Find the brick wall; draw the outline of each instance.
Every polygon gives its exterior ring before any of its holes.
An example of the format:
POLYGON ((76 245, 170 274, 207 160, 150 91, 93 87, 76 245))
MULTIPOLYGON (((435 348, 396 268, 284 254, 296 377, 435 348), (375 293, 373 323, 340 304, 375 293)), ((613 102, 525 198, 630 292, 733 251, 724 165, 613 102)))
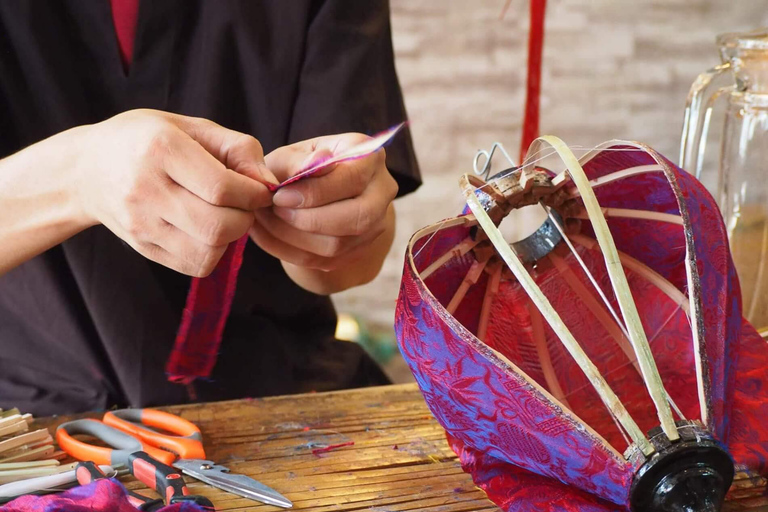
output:
MULTIPOLYGON (((505 20, 498 20, 505 0, 391 0, 394 43, 397 67, 412 125, 414 139, 425 182, 418 192, 397 202, 398 219, 396 240, 383 271, 373 283, 335 296, 339 311, 357 314, 380 329, 391 329, 405 246, 411 234, 421 227, 458 213, 463 205, 457 181, 462 172, 471 172, 474 153, 500 140, 517 157, 523 108, 528 26, 528 1, 514 0, 505 20)), ((684 103, 688 89, 695 76, 718 61, 714 41, 717 33, 757 28, 768 25, 768 0, 549 0, 547 11, 541 122, 541 132, 555 134, 571 145, 591 146, 614 137, 644 141, 676 162, 684 103)))

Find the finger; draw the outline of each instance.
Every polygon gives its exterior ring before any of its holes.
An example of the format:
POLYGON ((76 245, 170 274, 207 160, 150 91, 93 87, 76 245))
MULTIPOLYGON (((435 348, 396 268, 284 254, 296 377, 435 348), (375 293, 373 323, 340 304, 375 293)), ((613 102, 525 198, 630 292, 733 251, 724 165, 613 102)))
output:
POLYGON ((153 243, 169 254, 171 261, 182 273, 193 276, 202 277, 208 276, 213 271, 229 245, 215 246, 204 244, 172 225, 162 221, 153 243))
POLYGON ((164 170, 175 182, 212 205, 230 207, 250 211, 271 205, 272 195, 263 183, 229 169, 193 140, 187 137, 182 137, 169 144, 164 160, 164 170))
POLYGON ((252 240, 263 250, 277 259, 301 267, 326 271, 330 271, 342 268, 357 260, 364 255, 366 248, 363 244, 353 249, 343 256, 335 258, 329 258, 308 252, 289 245, 271 235, 259 222, 255 222, 249 233, 252 240))
POLYGON ((256 221, 274 238, 303 251, 328 258, 335 258, 347 253, 360 245, 369 241, 370 237, 339 237, 303 232, 287 224, 269 209, 261 209, 255 213, 256 221))
POLYGON ((249 232, 251 239, 263 250, 267 253, 280 260, 302 267, 323 270, 332 270, 336 268, 332 258, 328 258, 311 253, 290 245, 276 238, 265 228, 258 222, 254 222, 249 232))
POLYGON ((154 243, 144 242, 130 244, 137 252, 146 258, 159 264, 183 274, 194 277, 198 277, 195 272, 192 265, 180 259, 154 243))
POLYGON ((213 206, 182 187, 172 183, 168 201, 168 206, 162 213, 162 219, 202 243, 212 246, 218 246, 225 245, 238 239, 247 233, 253 221, 253 213, 235 208, 213 206))
POLYGON ((273 205, 290 208, 312 208, 355 197, 361 194, 369 186, 375 175, 376 170, 385 166, 383 152, 378 152, 362 159, 336 164, 333 171, 322 176, 315 175, 309 179, 299 181, 277 191, 273 198, 273 205))
POLYGON ((223 127, 207 119, 174 115, 173 119, 176 124, 207 151, 228 168, 265 184, 278 185, 278 181, 265 165, 263 149, 259 141, 250 135, 223 127))
POLYGON ((302 231, 333 236, 360 236, 371 230, 381 229, 389 203, 393 200, 397 192, 397 185, 388 173, 378 173, 371 185, 358 197, 351 199, 347 199, 315 208, 293 208, 273 207, 274 213, 288 224, 302 231))

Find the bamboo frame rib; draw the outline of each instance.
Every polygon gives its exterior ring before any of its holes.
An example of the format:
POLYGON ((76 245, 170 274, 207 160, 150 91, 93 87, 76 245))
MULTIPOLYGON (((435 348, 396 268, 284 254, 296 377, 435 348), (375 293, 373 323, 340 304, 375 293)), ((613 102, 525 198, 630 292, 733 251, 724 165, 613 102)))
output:
POLYGON ((474 261, 458 288, 448 305, 446 306, 446 310, 453 315, 471 286, 476 283, 487 263, 487 262, 474 261))
POLYGON ((547 343, 541 314, 529 299, 526 306, 528 310, 531 323, 532 335, 537 351, 545 381, 552 395, 556 398, 566 407, 573 410, 568 402, 565 394, 559 382, 551 359, 551 355, 547 343))
POLYGON ((553 147, 566 166, 572 180, 580 192, 583 203, 589 215, 592 226, 604 257, 606 268, 624 319, 629 336, 642 371, 646 387, 656 408, 661 427, 664 432, 671 441, 679 439, 674 419, 667 400, 667 394, 654 360, 638 313, 611 234, 604 215, 585 173, 578 160, 563 141, 553 136, 543 136, 535 140, 530 150, 535 152, 541 144, 545 143, 553 147))
MULTIPOLYGON (((604 216, 608 217, 625 218, 656 221, 675 224, 683 226, 683 219, 678 215, 664 213, 644 210, 613 208, 601 208, 604 216)), ((590 220, 588 212, 579 212, 573 216, 574 218, 590 220)))
POLYGON ((477 337, 480 341, 485 341, 490 315, 491 305, 498 291, 502 273, 502 264, 496 264, 495 268, 491 271, 486 288, 480 315, 477 337))
MULTIPOLYGON (((610 173, 590 181, 590 186, 594 189, 612 182, 636 175, 652 172, 662 172, 665 170, 659 165, 653 164, 651 165, 645 165, 637 166, 610 173)), ((580 196, 578 189, 573 189, 570 193, 571 198, 580 196)), ((567 172, 563 172, 554 179, 556 179, 562 176, 561 181, 564 181, 568 174, 567 172)), ((581 159, 579 163, 584 163, 581 159)))
POLYGON ((575 339, 528 272, 518 257, 504 239, 503 236, 485 211, 474 193, 474 188, 464 189, 468 205, 474 214, 476 219, 500 255, 531 299, 563 343, 571 355, 584 372, 607 407, 613 412, 632 440, 644 454, 648 455, 655 450, 621 402, 600 374, 598 370, 575 339))
POLYGON ((420 275, 422 279, 426 279, 439 268, 452 259, 463 256, 478 244, 479 242, 469 237, 467 237, 455 246, 448 250, 425 269, 422 271, 420 275))
MULTIPOLYGON (((679 305, 688 316, 689 313, 689 301, 687 297, 671 283, 662 276, 643 263, 625 253, 619 251, 618 254, 623 266, 637 273, 650 282, 664 293, 672 300, 679 305)), ((569 238, 578 244, 588 248, 595 248, 598 244, 592 239, 586 236, 573 234, 569 238)))

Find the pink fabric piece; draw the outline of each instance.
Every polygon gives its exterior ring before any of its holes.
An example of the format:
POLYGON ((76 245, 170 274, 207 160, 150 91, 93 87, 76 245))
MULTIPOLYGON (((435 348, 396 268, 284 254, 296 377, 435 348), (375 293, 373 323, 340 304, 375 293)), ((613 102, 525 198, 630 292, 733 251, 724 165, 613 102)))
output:
MULTIPOLYGON (((129 503, 127 492, 124 486, 116 480, 110 479, 99 479, 88 485, 74 488, 64 493, 39 496, 30 495, 21 497, 5 505, 0 507, 0 512, 136 512, 136 508, 129 503)), ((204 512, 204 509, 192 503, 181 503, 160 508, 157 512, 204 512)))

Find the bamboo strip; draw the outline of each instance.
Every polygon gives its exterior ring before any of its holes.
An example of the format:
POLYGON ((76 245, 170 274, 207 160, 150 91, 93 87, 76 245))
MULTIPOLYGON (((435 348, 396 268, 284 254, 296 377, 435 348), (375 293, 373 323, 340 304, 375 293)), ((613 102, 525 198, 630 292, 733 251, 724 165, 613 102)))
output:
POLYGON ((566 396, 558 380, 553 366, 549 349, 547 343, 541 314, 529 299, 526 306, 528 310, 531 323, 532 335, 534 341, 544 377, 550 392, 556 398, 568 409, 573 410, 566 398, 566 396))
POLYGON ((491 305, 498 291, 502 273, 502 265, 497 264, 491 273, 486 288, 480 315, 477 338, 485 342, 490 315, 491 305))
MULTIPOLYGON (((26 454, 32 452, 38 448, 49 447, 53 447, 53 440, 50 436, 43 441, 34 443, 26 444, 17 447, 3 452, 0 456, 7 458, 11 458, 20 455, 26 454)), ((37 460, 40 458, 48 458, 46 457, 39 457, 36 459, 27 459, 32 461, 37 460)))
POLYGON ((13 455, 0 458, 0 463, 32 461, 51 456, 54 452, 54 448, 51 444, 47 446, 44 446, 30 450, 25 450, 13 455))
MULTIPOLYGON (((654 164, 646 165, 637 166, 613 172, 590 181, 590 185, 593 189, 625 178, 650 172, 662 172, 665 170, 660 165, 654 164)), ((574 189, 569 194, 571 198, 580 196, 578 189, 574 189)), ((567 177, 569 173, 563 172, 554 179, 556 179, 562 176, 567 177)), ((562 181, 567 178, 561 178, 562 181)))
POLYGON ((547 214, 550 220, 556 228, 574 257, 590 281, 596 291, 611 314, 613 318, 623 334, 628 338, 628 334, 625 326, 603 291, 601 287, 591 273, 580 255, 569 238, 559 220, 552 215, 550 208, 540 201, 540 204, 547 214))
POLYGON ((0 438, 20 433, 27 432, 29 428, 29 424, 20 416, 13 416, 12 418, 16 418, 15 421, 9 423, 4 426, 0 426, 0 438))
POLYGON ((55 467, 60 465, 60 461, 49 459, 43 459, 45 460, 31 461, 27 462, 9 463, 4 463, 0 464, 0 472, 14 470, 33 468, 48 467, 55 467))
POLYGON ((614 339, 619 347, 623 351, 630 362, 640 371, 634 352, 629 341, 616 323, 612 319, 608 313, 595 298, 578 279, 562 258, 553 253, 547 255, 556 268, 570 287, 579 297, 598 321, 614 339))
POLYGON ((8 414, 10 415, 4 416, 0 420, 0 429, 8 426, 25 420, 21 414, 8 414))
POLYGON ((476 197, 473 188, 464 190, 468 205, 487 236, 536 306, 542 313, 554 331, 595 388, 602 401, 613 412, 624 427, 632 440, 647 455, 654 452, 653 448, 621 402, 602 377, 597 369, 570 332, 564 323, 525 268, 523 264, 505 240, 476 197))
POLYGON ((475 260, 468 271, 448 305, 447 304, 446 309, 449 313, 453 314, 460 304, 470 287, 476 283, 488 261, 482 262, 475 260))
MULTIPOLYGON (((662 276, 643 263, 623 252, 619 252, 619 257, 623 266, 639 274, 658 288, 677 304, 688 314, 689 312, 689 301, 687 297, 671 283, 662 276)), ((595 240, 582 235, 570 235, 571 240, 585 247, 592 249, 598 246, 595 240)))
POLYGON ((455 246, 442 255, 426 268, 425 270, 421 272, 421 278, 424 280, 450 260, 464 255, 478 244, 478 241, 474 240, 470 237, 467 237, 455 246))
POLYGON ((667 400, 667 395, 651 352, 625 275, 611 233, 594 192, 589 185, 589 181, 578 160, 563 141, 553 136, 542 136, 532 144, 532 148, 536 148, 537 144, 546 143, 554 148, 565 164, 574 183, 580 191, 583 203, 589 215, 592 226, 603 253, 607 270, 618 302, 649 393, 656 408, 662 430, 671 441, 679 439, 674 419, 667 400))
POLYGON ((51 445, 53 441, 47 429, 41 429, 36 431, 23 434, 0 442, 0 456, 7 451, 26 445, 34 444, 49 440, 50 440, 51 445))
MULTIPOLYGON (((605 217, 612 217, 638 219, 645 220, 657 221, 675 224, 683 226, 683 219, 678 215, 642 210, 629 209, 611 208, 600 208, 605 217)), ((591 220, 587 212, 583 211, 575 214, 573 217, 581 219, 591 220)))
POLYGON ((0 484, 4 484, 37 477, 51 475, 69 471, 75 468, 76 463, 72 463, 67 465, 59 466, 36 467, 23 469, 0 471, 0 484))

